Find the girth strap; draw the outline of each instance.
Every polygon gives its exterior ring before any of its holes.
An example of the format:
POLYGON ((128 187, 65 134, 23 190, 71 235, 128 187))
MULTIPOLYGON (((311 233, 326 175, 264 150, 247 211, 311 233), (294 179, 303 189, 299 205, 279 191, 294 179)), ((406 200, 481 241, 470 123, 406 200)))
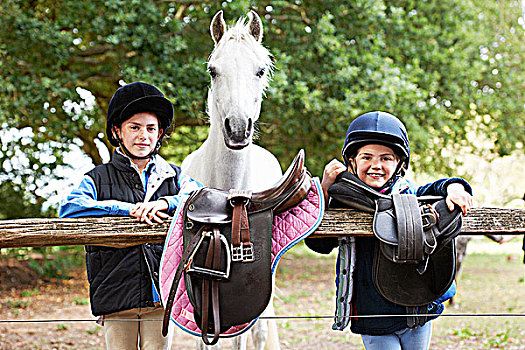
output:
POLYGON ((393 194, 392 196, 397 223, 397 229, 398 245, 396 253, 394 257, 396 262, 411 263, 418 263, 424 260, 424 250, 425 240, 420 211, 416 195, 406 194, 402 195, 398 194, 393 194))
POLYGON ((254 260, 253 245, 250 236, 250 230, 248 218, 247 207, 249 201, 252 195, 252 191, 231 189, 228 196, 228 200, 233 207, 232 220, 231 243, 232 261, 253 262, 254 260))

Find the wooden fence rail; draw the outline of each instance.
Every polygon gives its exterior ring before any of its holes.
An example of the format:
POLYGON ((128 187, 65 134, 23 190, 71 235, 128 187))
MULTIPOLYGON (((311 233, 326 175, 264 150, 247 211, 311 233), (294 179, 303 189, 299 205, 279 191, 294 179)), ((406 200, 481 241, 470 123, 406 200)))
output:
MULTIPOLYGON (((127 217, 92 217, 66 219, 52 218, 0 220, 0 248, 81 245, 85 244, 122 247, 145 243, 164 242, 169 226, 169 222, 152 226, 138 222, 135 218, 127 217)), ((472 209, 463 221, 462 235, 477 235, 492 234, 506 235, 525 234, 525 209, 507 209, 482 207, 472 209)), ((365 236, 372 235, 372 215, 351 209, 330 209, 325 212, 324 217, 319 227, 311 237, 347 236, 365 236)))

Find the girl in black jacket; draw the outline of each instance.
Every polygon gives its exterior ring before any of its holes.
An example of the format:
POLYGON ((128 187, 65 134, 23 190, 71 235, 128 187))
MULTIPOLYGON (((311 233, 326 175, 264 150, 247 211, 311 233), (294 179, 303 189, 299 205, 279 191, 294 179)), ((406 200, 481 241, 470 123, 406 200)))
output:
MULTIPOLYGON (((333 330, 342 330, 351 322, 351 332, 361 334, 366 350, 381 349, 428 349, 431 336, 431 327, 430 322, 414 328, 407 328, 407 317, 380 317, 376 318, 356 317, 356 315, 406 315, 406 307, 389 302, 376 290, 372 278, 372 268, 376 237, 342 237, 338 238, 306 239, 306 246, 317 252, 327 254, 338 246, 337 276, 336 321, 333 326, 333 330)), ((382 112, 371 112, 360 116, 350 124, 342 151, 345 164, 335 160, 326 165, 322 181, 323 194, 331 207, 344 207, 345 205, 328 196, 328 190, 338 175, 345 171, 351 172, 372 189, 385 194, 402 193, 410 193, 418 195, 440 195, 446 197, 447 205, 451 211, 457 204, 466 215, 472 205, 471 189, 468 183, 460 178, 443 179, 418 188, 402 177, 409 166, 410 151, 408 138, 404 124, 393 115, 382 112)), ((452 297, 456 293, 454 283, 445 294, 429 306, 428 314, 440 314, 444 308, 442 302, 452 297)))

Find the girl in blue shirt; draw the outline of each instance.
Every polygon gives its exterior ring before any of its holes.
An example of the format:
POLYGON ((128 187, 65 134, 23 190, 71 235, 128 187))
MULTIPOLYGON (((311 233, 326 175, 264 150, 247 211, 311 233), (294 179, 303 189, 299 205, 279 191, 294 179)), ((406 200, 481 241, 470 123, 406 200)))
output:
MULTIPOLYGON (((167 163, 158 153, 163 138, 171 123, 173 116, 173 106, 155 86, 141 82, 135 82, 119 88, 112 97, 108 109, 106 135, 116 149, 110 162, 96 167, 87 173, 81 183, 61 204, 59 217, 104 216, 132 216, 151 225, 162 222, 173 213, 181 200, 181 196, 201 187, 200 183, 180 174, 180 168, 167 163)), ((93 315, 103 317, 107 349, 170 349, 171 333, 164 338, 161 332, 164 309, 160 303, 159 292, 159 266, 163 248, 163 243, 150 243, 123 248, 86 245, 86 261, 88 280, 90 284, 90 303, 93 315), (140 321, 119 321, 123 319, 140 321)))

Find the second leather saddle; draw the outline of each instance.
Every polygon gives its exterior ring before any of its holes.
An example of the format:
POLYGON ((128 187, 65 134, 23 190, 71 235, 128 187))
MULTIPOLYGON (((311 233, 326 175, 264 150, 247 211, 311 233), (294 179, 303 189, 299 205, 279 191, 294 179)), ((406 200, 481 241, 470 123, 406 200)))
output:
MULTIPOLYGON (((356 209, 374 213, 373 232, 377 240, 373 264, 373 282, 379 293, 386 299, 398 305, 406 306, 409 314, 426 313, 426 306, 444 294, 454 281, 456 270, 455 244, 454 239, 460 232, 462 225, 461 210, 457 206, 453 212, 449 210, 443 197, 435 196, 427 196, 417 197, 411 194, 401 194, 385 195, 372 189, 351 173, 343 172, 328 190, 329 195, 338 201, 356 209)), ((410 328, 425 323, 425 317, 409 317, 407 323, 410 328)))

